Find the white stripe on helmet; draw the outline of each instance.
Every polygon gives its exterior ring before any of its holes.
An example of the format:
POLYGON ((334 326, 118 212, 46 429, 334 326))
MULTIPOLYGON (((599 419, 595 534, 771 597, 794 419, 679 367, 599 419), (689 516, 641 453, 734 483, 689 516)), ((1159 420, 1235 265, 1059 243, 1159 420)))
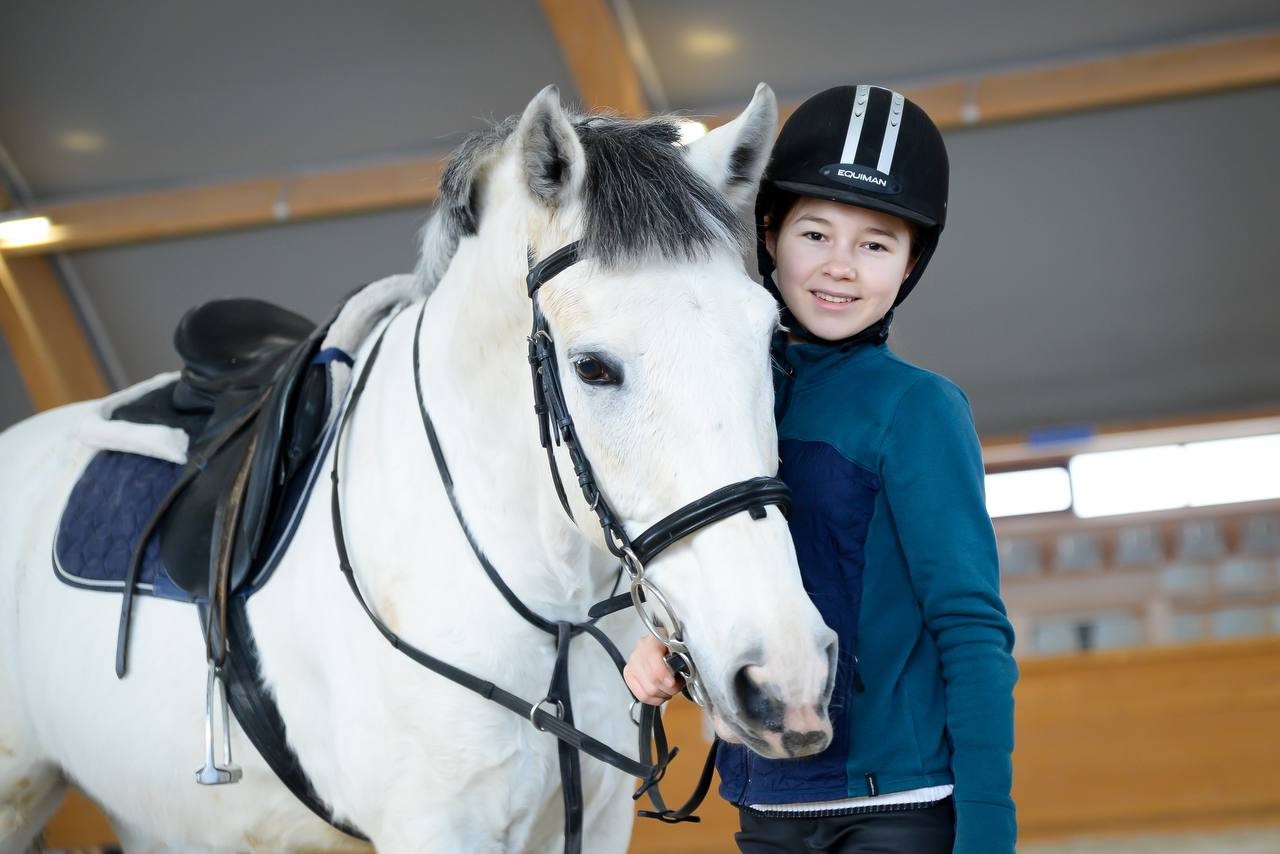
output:
POLYGON ((891 104, 876 169, 883 174, 889 174, 894 156, 900 127, 905 99, 902 94, 893 91, 891 104))
POLYGON ((859 143, 865 116, 868 106, 870 85, 861 85, 857 87, 853 109, 848 126, 843 150, 840 159, 841 163, 854 163, 857 149, 859 143))

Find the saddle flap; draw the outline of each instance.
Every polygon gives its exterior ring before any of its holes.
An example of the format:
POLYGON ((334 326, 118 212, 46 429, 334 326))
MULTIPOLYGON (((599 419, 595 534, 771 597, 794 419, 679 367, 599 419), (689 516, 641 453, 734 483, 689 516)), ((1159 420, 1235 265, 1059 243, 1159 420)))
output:
POLYGON ((323 365, 309 365, 313 342, 305 342, 287 356, 266 388, 223 392, 203 434, 193 444, 193 460, 188 465, 205 465, 166 514, 160 528, 161 552, 172 579, 183 589, 202 595, 208 586, 211 551, 231 548, 230 590, 239 590, 250 577, 288 478, 313 450, 323 430, 326 390, 323 365), (241 505, 231 544, 214 542, 213 521, 218 502, 226 495, 248 454, 248 481, 239 500, 241 505), (201 457, 251 408, 257 408, 251 419, 202 463, 201 457))

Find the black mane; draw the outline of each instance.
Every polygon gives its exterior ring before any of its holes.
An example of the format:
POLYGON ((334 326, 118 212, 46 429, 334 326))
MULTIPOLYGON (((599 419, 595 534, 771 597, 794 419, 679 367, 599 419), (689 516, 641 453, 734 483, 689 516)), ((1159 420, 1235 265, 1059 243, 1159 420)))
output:
MULTIPOLYGON (((573 116, 572 121, 587 158, 583 197, 585 216, 581 241, 583 254, 611 267, 654 257, 670 260, 692 260, 704 257, 716 246, 741 246, 743 223, 723 195, 692 169, 676 144, 679 128, 671 118, 632 120, 608 116, 573 116)), ((451 155, 443 175, 436 209, 424 230, 423 254, 419 270, 430 287, 444 274, 460 239, 476 233, 482 212, 480 208, 481 182, 475 179, 518 125, 518 115, 468 137, 451 155)))

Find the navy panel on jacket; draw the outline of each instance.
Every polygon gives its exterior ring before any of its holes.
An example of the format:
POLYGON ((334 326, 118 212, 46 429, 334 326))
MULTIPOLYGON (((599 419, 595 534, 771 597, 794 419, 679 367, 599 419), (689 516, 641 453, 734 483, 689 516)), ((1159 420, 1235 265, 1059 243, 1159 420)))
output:
POLYGON ((833 743, 818 756, 769 761, 737 745, 722 745, 717 762, 722 782, 721 795, 735 803, 780 803, 842 798, 848 795, 847 764, 851 746, 850 705, 856 701, 855 657, 867 533, 881 484, 877 475, 846 458, 826 442, 787 439, 779 442, 780 476, 793 491, 793 508, 788 520, 804 585, 826 624, 841 638, 837 674, 830 707, 833 730, 833 743))

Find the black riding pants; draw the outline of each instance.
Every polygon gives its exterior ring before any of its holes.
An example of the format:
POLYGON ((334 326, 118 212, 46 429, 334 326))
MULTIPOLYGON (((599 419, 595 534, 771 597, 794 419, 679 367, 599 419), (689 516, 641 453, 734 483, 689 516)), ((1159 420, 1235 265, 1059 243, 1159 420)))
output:
POLYGON ((900 810, 818 818, 764 816, 746 809, 740 810, 741 831, 734 835, 739 848, 745 854, 791 854, 795 852, 826 852, 830 854, 950 854, 954 844, 954 805, 951 797, 931 805, 900 810))

